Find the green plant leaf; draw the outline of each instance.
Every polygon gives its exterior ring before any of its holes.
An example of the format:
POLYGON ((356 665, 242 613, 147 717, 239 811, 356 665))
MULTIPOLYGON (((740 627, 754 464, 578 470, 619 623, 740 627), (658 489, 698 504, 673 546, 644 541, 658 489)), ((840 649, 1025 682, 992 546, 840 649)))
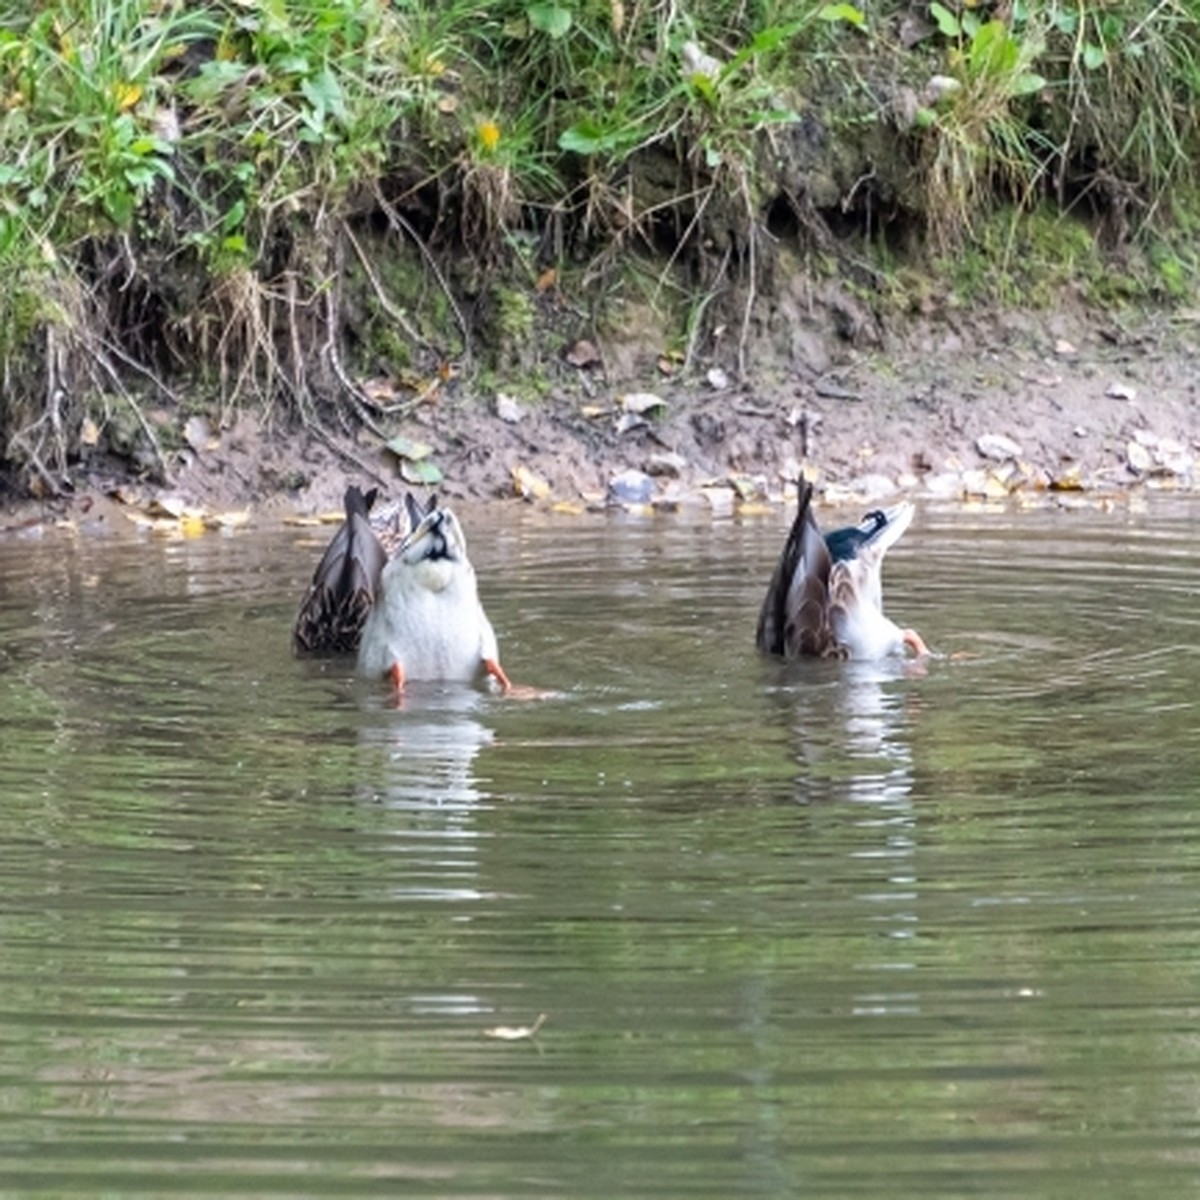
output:
POLYGON ((533 28, 546 34, 553 39, 560 39, 568 33, 572 24, 572 14, 570 10, 552 3, 530 4, 526 9, 526 14, 530 24, 533 28))
POLYGON ((930 14, 937 25, 939 32, 944 36, 950 38, 958 38, 962 31, 961 26, 956 16, 941 4, 935 2, 930 4, 930 14))
POLYGON ((1043 76, 1030 72, 1025 72, 1017 75, 1012 84, 1011 92, 1014 97, 1027 95, 1039 92, 1046 86, 1047 82, 1043 76))
POLYGON ((1053 24, 1060 32, 1069 37, 1074 35, 1078 25, 1077 14, 1068 10, 1060 9, 1053 15, 1053 24))
POLYGON ((1004 76, 1015 72, 1020 55, 1020 45, 1009 35, 1005 23, 997 19, 982 25, 972 38, 967 56, 968 67, 972 75, 979 77, 985 75, 993 77, 1004 76))
POLYGON ((1085 67, 1090 70, 1097 70, 1107 62, 1107 55, 1104 47, 1095 43, 1088 42, 1083 45, 1082 57, 1085 67))
POLYGON ((865 27, 866 19, 864 13, 852 4, 846 3, 826 4, 818 13, 819 19, 830 22, 843 22, 860 29, 865 27))
POLYGON ((697 93, 711 105, 716 106, 717 102, 717 92, 713 80, 701 72, 697 72, 689 77, 689 82, 697 93))
POLYGON ((340 120, 345 121, 346 111, 342 90, 336 77, 330 69, 327 67, 301 81, 301 91, 314 110, 321 114, 331 113, 340 120))

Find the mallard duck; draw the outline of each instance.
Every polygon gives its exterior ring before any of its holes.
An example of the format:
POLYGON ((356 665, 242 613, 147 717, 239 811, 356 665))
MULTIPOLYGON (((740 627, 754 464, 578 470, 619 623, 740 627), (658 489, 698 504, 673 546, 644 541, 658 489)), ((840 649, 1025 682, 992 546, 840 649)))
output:
POLYGON ((474 570, 467 556, 465 538, 456 516, 431 498, 424 508, 409 494, 402 508, 397 503, 371 515, 375 491, 364 493, 352 485, 345 494, 345 518, 318 565, 296 621, 292 640, 301 653, 357 653, 358 670, 365 675, 387 675, 399 692, 408 680, 472 680, 485 675, 494 677, 504 692, 512 687, 499 662, 495 633, 478 599, 474 570))
POLYGON ((780 559, 772 577, 759 616, 755 642, 761 651, 786 657, 815 656, 872 660, 912 650, 917 656, 929 653, 925 643, 914 630, 901 628, 884 615, 882 607, 881 567, 886 551, 904 532, 913 518, 913 506, 906 502, 868 513, 859 524, 823 535, 812 512, 813 487, 807 479, 799 485, 799 506, 780 559))
POLYGON ((377 488, 364 493, 352 484, 344 494, 345 518, 317 565, 293 627, 293 645, 296 653, 318 655, 356 653, 366 619, 373 607, 382 569, 410 531, 406 507, 396 502, 372 512, 377 495, 377 488))

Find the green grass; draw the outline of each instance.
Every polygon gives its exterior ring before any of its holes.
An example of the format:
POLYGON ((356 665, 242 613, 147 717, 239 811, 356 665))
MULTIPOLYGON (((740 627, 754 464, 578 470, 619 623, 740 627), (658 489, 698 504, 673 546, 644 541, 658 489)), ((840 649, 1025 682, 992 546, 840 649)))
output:
POLYGON ((771 290, 775 238, 795 238, 819 273, 852 262, 856 290, 873 277, 881 307, 899 279, 939 278, 971 301, 1051 302, 1055 288, 1072 287, 1097 300, 1184 298, 1191 292, 1200 136, 1200 0, 1016 2, 998 9, 888 2, 867 8, 802 0, 330 0, 32 0, 0 0, 0 364, 7 384, 0 409, 0 458, 27 483, 55 492, 72 471, 85 412, 134 413, 147 396, 168 404, 198 389, 221 409, 252 402, 297 421, 370 421, 378 416, 358 381, 367 375, 432 376, 452 361, 464 374, 533 368, 505 340, 534 344, 548 270, 556 277, 554 346, 595 322, 629 293, 665 313, 688 366, 696 366, 715 326, 744 372, 758 303, 771 290), (1101 232, 1112 262, 1094 252, 1092 232, 1101 232))

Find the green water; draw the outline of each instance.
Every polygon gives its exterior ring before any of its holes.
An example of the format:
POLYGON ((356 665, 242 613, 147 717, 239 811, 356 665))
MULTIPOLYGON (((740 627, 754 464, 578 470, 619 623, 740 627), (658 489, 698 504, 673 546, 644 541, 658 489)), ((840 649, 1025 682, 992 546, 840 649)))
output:
POLYGON ((318 551, 311 534, 279 530, 175 542, 120 535, 0 541, 0 1196, 1116 1197, 1187 1195, 1200 1183, 1200 745, 1195 697, 1200 668, 1200 505, 1162 500, 1143 512, 966 513, 923 509, 887 566, 888 606, 942 654, 926 666, 773 665, 751 651, 757 603, 784 534, 784 514, 743 523, 466 513, 467 533, 509 675, 557 694, 534 703, 415 685, 401 710, 342 664, 302 664, 289 656, 289 623, 318 551), (495 1027, 529 1027, 545 1014, 533 1039, 497 1039, 495 1027))

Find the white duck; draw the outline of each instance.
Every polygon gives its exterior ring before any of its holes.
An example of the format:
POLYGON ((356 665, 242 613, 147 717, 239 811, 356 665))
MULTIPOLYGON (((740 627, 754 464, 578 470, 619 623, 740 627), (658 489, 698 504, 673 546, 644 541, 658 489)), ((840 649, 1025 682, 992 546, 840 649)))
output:
POLYGON ((789 657, 812 656, 871 660, 904 653, 910 648, 917 655, 929 654, 923 639, 913 630, 900 627, 883 614, 881 568, 886 550, 899 539, 911 521, 914 509, 907 501, 887 509, 870 511, 859 524, 823 535, 812 513, 812 484, 802 479, 799 488, 799 508, 761 608, 755 640, 760 651, 789 657))
POLYGON ((408 680, 473 680, 486 675, 496 679, 502 691, 511 691, 511 684, 499 664, 496 635, 478 599, 474 570, 467 556, 465 539, 456 516, 448 509, 439 509, 432 497, 424 510, 410 495, 405 497, 403 520, 398 506, 390 506, 375 516, 368 515, 375 495, 351 486, 345 496, 346 517, 319 564, 296 621, 293 638, 297 652, 321 653, 356 652, 360 673, 389 676, 398 692, 408 680))

